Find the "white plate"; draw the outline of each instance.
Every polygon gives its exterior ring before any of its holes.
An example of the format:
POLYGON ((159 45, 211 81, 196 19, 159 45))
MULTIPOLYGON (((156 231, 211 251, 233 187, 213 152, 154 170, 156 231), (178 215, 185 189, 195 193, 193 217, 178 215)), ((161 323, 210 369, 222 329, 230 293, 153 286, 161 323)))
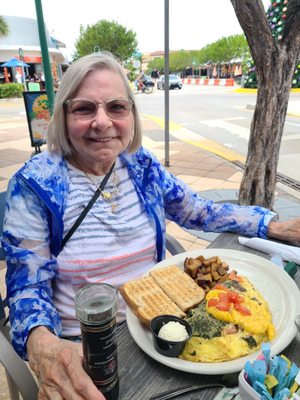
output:
MULTIPOLYGON (((158 268, 170 265, 175 264, 183 268, 183 263, 186 257, 196 257, 202 254, 205 257, 218 256, 230 265, 230 270, 235 269, 239 274, 247 277, 262 294, 271 308, 273 320, 276 330, 276 336, 271 343, 271 351, 272 355, 278 354, 286 348, 296 335, 296 328, 294 324, 294 319, 300 312, 300 292, 296 284, 290 276, 282 269, 264 258, 245 252, 222 249, 205 249, 187 252, 171 257, 155 265, 153 268, 158 268)), ((159 362, 167 366, 183 371, 202 374, 220 374, 237 372, 242 370, 247 360, 253 361, 257 356, 259 351, 243 357, 230 361, 215 363, 196 363, 176 358, 171 358, 163 356, 156 351, 153 344, 150 331, 141 324, 137 318, 127 306, 126 317, 129 331, 137 345, 148 355, 159 362)))

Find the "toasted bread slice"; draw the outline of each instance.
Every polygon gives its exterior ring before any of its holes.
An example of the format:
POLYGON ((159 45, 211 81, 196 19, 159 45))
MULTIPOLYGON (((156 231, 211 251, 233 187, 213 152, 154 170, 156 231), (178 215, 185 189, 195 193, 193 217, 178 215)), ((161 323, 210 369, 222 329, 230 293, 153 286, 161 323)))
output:
POLYGON ((164 292, 150 276, 144 278, 133 280, 126 283, 120 288, 120 292, 127 304, 143 324, 149 325, 152 318, 159 315, 168 314, 182 317, 186 315, 164 292))
POLYGON ((150 275, 162 289, 172 301, 178 305, 180 309, 186 312, 187 310, 196 306, 204 299, 205 295, 205 291, 195 283, 193 279, 181 269, 175 265, 170 266, 161 268, 150 271, 150 275))

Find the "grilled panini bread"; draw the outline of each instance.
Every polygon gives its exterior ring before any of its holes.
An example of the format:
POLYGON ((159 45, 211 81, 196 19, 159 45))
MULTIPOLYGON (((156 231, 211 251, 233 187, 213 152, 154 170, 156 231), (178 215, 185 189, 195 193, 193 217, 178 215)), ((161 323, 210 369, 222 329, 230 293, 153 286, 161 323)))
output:
POLYGON ((167 267, 156 269, 150 271, 150 275, 167 295, 171 300, 179 306, 181 310, 185 312, 199 304, 205 297, 205 291, 199 286, 195 283, 193 279, 176 265, 172 265, 167 267))
POLYGON ((120 292, 128 306, 129 306, 141 322, 147 325, 149 325, 152 318, 158 315, 169 314, 181 317, 185 316, 185 314, 164 292, 158 285, 153 278, 149 277, 133 280, 126 283, 120 288, 120 292))

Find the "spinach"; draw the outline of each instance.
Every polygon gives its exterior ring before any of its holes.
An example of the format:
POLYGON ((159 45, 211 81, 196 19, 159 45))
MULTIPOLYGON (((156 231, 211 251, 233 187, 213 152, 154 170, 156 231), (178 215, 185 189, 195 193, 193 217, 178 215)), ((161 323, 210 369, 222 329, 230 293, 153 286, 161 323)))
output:
POLYGON ((203 302, 194 309, 190 310, 187 317, 185 318, 192 328, 193 336, 197 336, 206 339, 212 339, 210 338, 221 336, 222 329, 229 323, 217 319, 211 315, 206 311, 206 302, 203 302))
POLYGON ((230 289, 232 289, 232 288, 237 290, 241 292, 246 292, 247 290, 241 285, 240 284, 240 283, 234 280, 229 280, 224 282, 224 286, 230 289))
POLYGON ((246 337, 242 337, 243 340, 246 341, 250 349, 255 348, 257 346, 257 342, 256 341, 253 337, 254 336, 248 336, 246 337))

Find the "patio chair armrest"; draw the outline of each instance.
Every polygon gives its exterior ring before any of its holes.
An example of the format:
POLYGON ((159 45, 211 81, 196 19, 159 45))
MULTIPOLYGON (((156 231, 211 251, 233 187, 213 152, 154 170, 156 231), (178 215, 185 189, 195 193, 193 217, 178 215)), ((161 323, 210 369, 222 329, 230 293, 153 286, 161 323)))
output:
POLYGON ((33 400, 37 398, 38 392, 38 387, 33 376, 30 371, 26 364, 18 355, 13 348, 7 336, 6 329, 8 327, 1 327, 0 332, 0 362, 4 367, 6 372, 9 376, 11 381, 14 385, 14 393, 17 389, 22 396, 23 400, 33 400))
POLYGON ((173 237, 169 234, 166 234, 166 247, 168 251, 169 251, 171 255, 176 255, 178 254, 186 251, 182 245, 180 244, 178 240, 173 237))

